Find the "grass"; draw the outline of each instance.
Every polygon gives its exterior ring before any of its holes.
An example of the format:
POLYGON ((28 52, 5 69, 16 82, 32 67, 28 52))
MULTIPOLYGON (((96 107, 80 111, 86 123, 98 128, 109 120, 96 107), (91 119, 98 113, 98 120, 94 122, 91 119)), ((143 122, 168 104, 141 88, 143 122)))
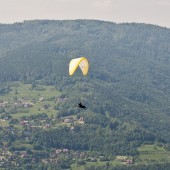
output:
POLYGON ((78 165, 75 163, 76 164, 72 164, 71 168, 74 170, 83 170, 86 168, 84 167, 97 166, 105 166, 107 162, 109 162, 110 166, 114 166, 121 165, 121 162, 117 161, 118 160, 109 161, 99 161, 99 160, 96 162, 86 162, 86 164, 84 165, 78 165))
POLYGON ((84 170, 86 168, 83 166, 77 166, 77 164, 72 164, 71 168, 73 169, 71 170, 84 170))
POLYGON ((8 121, 3 121, 5 120, 0 119, 0 126, 6 127, 4 126, 9 126, 9 125, 8 121))
MULTIPOLYGON (((138 150, 140 154, 139 157, 138 161, 134 164, 147 164, 153 162, 170 162, 170 151, 166 151, 163 146, 149 145, 144 145, 140 147, 139 146, 138 150)), ((83 170, 86 168, 84 167, 97 166, 105 166, 107 162, 103 162, 98 160, 97 162, 86 162, 86 165, 79 166, 78 167, 76 163, 71 166, 73 170, 83 170)), ((121 165, 123 164, 119 161, 117 161, 116 159, 112 161, 107 161, 109 162, 110 166, 116 166, 121 165)))
POLYGON ((153 145, 144 145, 140 147, 139 146, 138 150, 140 154, 139 156, 140 162, 146 163, 151 162, 170 162, 170 151, 167 151, 163 148, 165 147, 153 145))
MULTIPOLYGON (((147 164, 153 162, 170 162, 170 151, 166 151, 163 146, 149 145, 142 145, 142 146, 138 148, 139 153, 139 158, 135 164, 147 164)), ((86 165, 78 166, 76 165, 78 164, 73 164, 72 167, 73 170, 83 170, 86 168, 84 167, 95 166, 101 166, 106 165, 107 162, 102 162, 98 160, 98 162, 86 162, 86 165)), ((119 161, 115 160, 109 162, 111 166, 116 166, 121 165, 123 164, 119 161)))
POLYGON ((61 93, 57 91, 56 91, 54 87, 52 86, 47 86, 41 85, 45 90, 42 91, 34 90, 31 89, 31 84, 23 84, 19 83, 18 87, 12 86, 12 90, 7 94, 2 96, 0 96, 0 100, 9 101, 13 101, 14 98, 23 98, 34 99, 38 100, 40 97, 44 97, 45 101, 46 100, 52 97, 57 96, 61 93))
POLYGON ((49 116, 54 115, 56 114, 56 110, 54 110, 54 105, 55 105, 54 101, 50 101, 51 98, 56 97, 60 95, 60 92, 56 91, 54 87, 52 86, 37 85, 38 87, 40 86, 40 88, 45 89, 40 91, 38 90, 33 90, 31 89, 32 85, 30 84, 24 84, 17 82, 12 86, 12 87, 10 92, 7 94, 3 96, 0 96, 0 100, 6 101, 9 103, 13 103, 16 99, 20 99, 24 98, 29 100, 33 100, 33 99, 37 102, 35 103, 34 103, 33 107, 25 108, 21 108, 17 110, 19 110, 18 113, 12 115, 13 118, 18 119, 23 116, 30 116, 36 114, 42 113, 46 113, 49 116), (50 108, 48 109, 43 109, 43 106, 47 104, 50 104, 50 108), (40 102, 38 101, 40 97, 44 97, 44 101, 40 102))
POLYGON ((25 114, 23 110, 23 113, 22 111, 18 113, 11 115, 14 117, 12 118, 18 119, 22 117, 23 116, 29 116, 38 114, 42 113, 46 113, 50 118, 51 115, 55 115, 56 114, 56 110, 52 109, 53 108, 49 109, 43 109, 43 103, 39 104, 41 103, 35 103, 33 107, 27 108, 28 112, 26 113, 25 114))

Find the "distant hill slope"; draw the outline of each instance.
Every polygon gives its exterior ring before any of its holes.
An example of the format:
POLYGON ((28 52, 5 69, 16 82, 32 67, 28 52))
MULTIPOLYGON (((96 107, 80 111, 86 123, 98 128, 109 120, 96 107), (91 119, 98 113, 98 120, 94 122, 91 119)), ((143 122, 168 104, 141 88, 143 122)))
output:
POLYGON ((154 134, 156 138, 164 142, 170 142, 170 49, 170 29, 162 28, 157 26, 142 24, 114 24, 116 23, 89 20, 59 21, 36 20, 34 21, 26 21, 22 23, 18 23, 7 25, 0 24, 0 82, 13 81, 20 81, 32 83, 54 84, 67 95, 72 97, 63 107, 69 109, 71 104, 80 99, 86 103, 91 111, 104 115, 108 115, 116 118, 123 123, 127 122, 137 125, 145 130, 154 134), (81 77, 79 72, 71 78, 68 75, 68 64, 71 58, 85 56, 89 59, 90 65, 90 70, 89 75, 85 78, 81 77))

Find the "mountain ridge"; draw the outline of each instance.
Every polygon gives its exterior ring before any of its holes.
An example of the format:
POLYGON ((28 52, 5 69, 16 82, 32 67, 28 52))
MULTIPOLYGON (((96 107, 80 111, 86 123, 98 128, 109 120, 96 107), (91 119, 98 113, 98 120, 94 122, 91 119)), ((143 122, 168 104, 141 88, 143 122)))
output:
POLYGON ((170 38, 170 29, 152 25, 143 24, 127 23, 119 24, 108 22, 93 20, 78 20, 62 21, 37 20, 33 21, 26 21, 22 23, 18 23, 7 25, 0 25, 0 82, 13 81, 21 81, 25 83, 39 83, 49 85, 54 85, 69 97, 73 95, 73 100, 70 98, 68 103, 64 103, 62 107, 68 109, 73 102, 80 99, 86 102, 92 112, 99 113, 105 116, 107 111, 111 117, 115 117, 124 122, 133 122, 146 130, 148 130, 160 139, 167 142, 170 141, 169 123, 170 119, 170 110, 169 106, 170 96, 170 38), (68 75, 68 66, 70 59, 82 56, 87 57, 90 63, 90 69, 87 77, 83 78, 79 72, 71 78, 68 75))

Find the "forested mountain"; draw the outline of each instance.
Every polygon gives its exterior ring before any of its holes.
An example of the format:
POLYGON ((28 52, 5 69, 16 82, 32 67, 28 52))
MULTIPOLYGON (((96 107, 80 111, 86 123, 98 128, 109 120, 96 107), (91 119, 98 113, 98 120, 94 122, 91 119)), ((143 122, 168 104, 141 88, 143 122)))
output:
POLYGON ((67 129, 64 130, 64 136, 70 136, 62 140, 62 142, 57 140, 57 136, 61 134, 60 129, 48 132, 44 131, 36 134, 37 143, 46 146, 65 146, 69 147, 69 138, 75 139, 76 145, 72 148, 86 150, 90 149, 100 151, 103 145, 102 152, 115 150, 115 154, 129 154, 129 148, 139 146, 143 143, 148 143, 161 142, 165 144, 170 143, 170 43, 170 29, 160 27, 152 25, 131 23, 117 24, 109 22, 90 20, 58 21, 36 20, 6 25, 0 24, 0 76, 1 88, 3 89, 4 83, 15 81, 21 81, 24 83, 31 83, 49 85, 55 85, 57 89, 63 93, 68 99, 65 103, 61 104, 58 117, 65 115, 77 114, 84 115, 86 121, 94 131, 98 135, 97 140, 93 140, 93 132, 89 134, 88 126, 81 127, 83 132, 77 141, 76 139, 77 133, 69 135, 67 129), (73 76, 69 78, 68 71, 68 67, 70 59, 85 56, 89 60, 90 66, 89 74, 84 78, 79 71, 73 76), (75 109, 71 106, 81 100, 89 109, 83 112, 75 109), (95 128, 98 126, 105 128, 99 132, 95 128), (121 146, 125 146, 126 150, 121 150, 121 146), (52 135, 55 140, 48 140, 52 135), (101 144, 99 145, 94 145, 96 141, 101 144), (104 129, 108 126, 111 131, 104 129), (82 142, 87 136, 86 142, 82 142), (104 140, 99 137, 104 136, 104 140))

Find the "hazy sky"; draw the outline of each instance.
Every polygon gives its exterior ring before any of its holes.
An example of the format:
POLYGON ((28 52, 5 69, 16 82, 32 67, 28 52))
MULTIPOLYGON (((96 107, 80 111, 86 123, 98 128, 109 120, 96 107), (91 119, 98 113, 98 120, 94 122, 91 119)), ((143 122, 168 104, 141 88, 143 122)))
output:
POLYGON ((8 23, 19 22, 24 20, 41 19, 53 19, 57 20, 68 19, 95 19, 99 20, 112 21, 118 23, 126 22, 149 23, 157 25, 164 26, 170 28, 170 0, 0 0, 0 23, 8 23))

